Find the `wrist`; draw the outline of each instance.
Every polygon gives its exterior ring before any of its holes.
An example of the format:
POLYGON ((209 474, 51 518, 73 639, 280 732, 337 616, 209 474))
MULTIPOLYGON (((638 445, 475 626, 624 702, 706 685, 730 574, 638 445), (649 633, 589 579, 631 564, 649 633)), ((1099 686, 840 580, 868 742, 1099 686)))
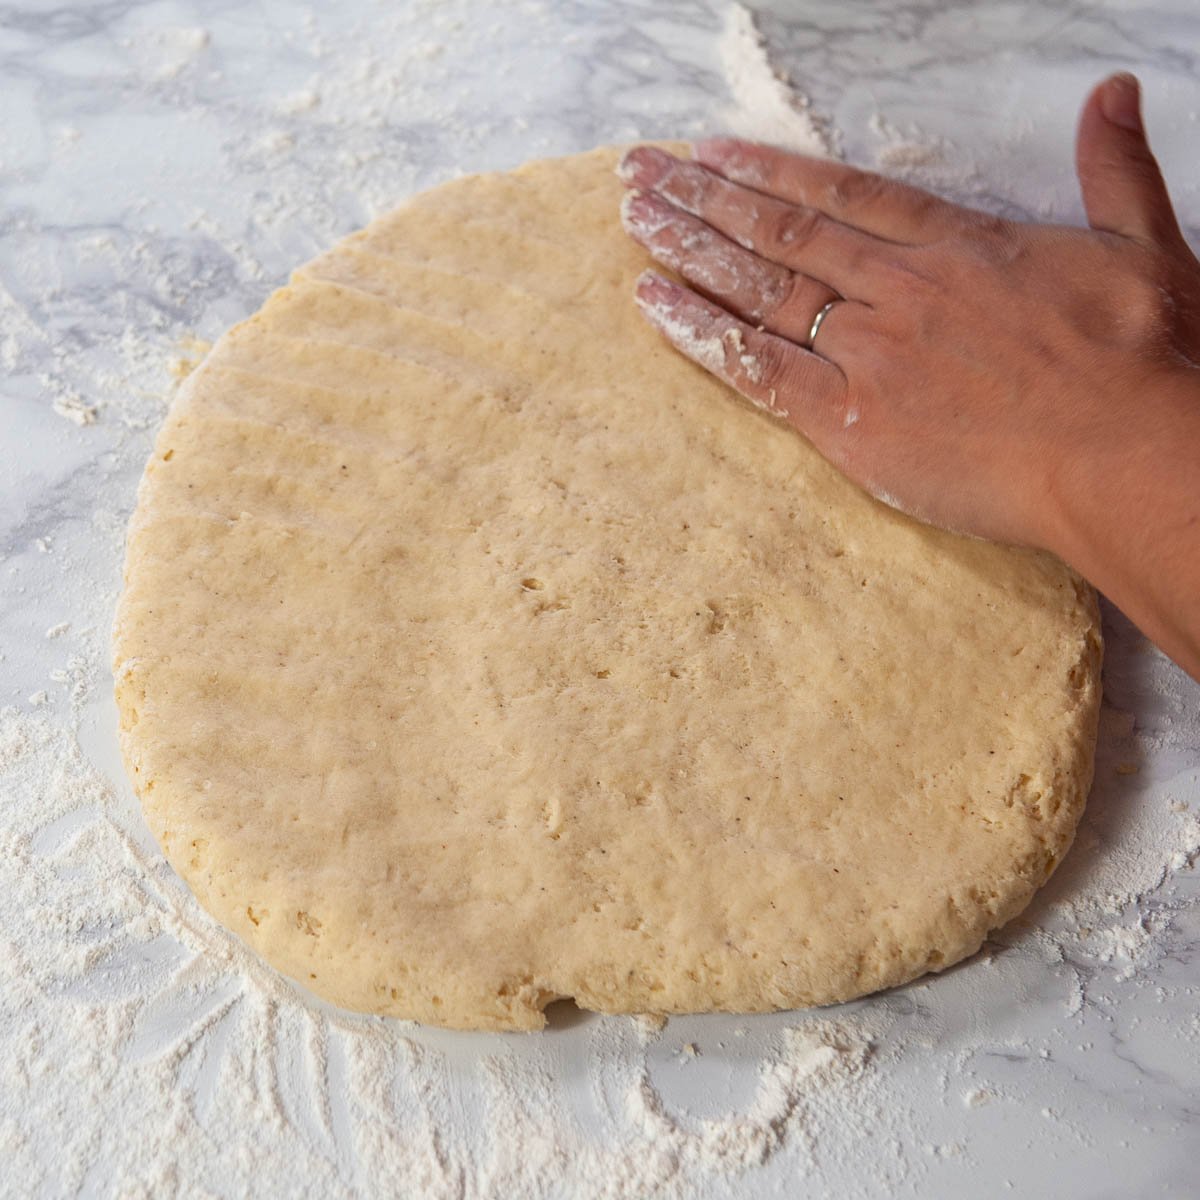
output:
POLYGON ((1051 549, 1111 599, 1141 630, 1195 677, 1200 678, 1200 373, 1188 370, 1127 394, 1121 408, 1105 409, 1105 418, 1080 439, 1080 449, 1056 476, 1045 548, 1051 549))
POLYGON ((1134 546, 1130 540, 1169 532, 1172 526, 1187 521, 1200 470, 1200 369, 1178 367, 1147 380, 1130 383, 1099 420, 1089 420, 1087 427, 1071 431, 1047 476, 1045 508, 1038 522, 1041 544, 1104 589, 1103 581, 1134 546))

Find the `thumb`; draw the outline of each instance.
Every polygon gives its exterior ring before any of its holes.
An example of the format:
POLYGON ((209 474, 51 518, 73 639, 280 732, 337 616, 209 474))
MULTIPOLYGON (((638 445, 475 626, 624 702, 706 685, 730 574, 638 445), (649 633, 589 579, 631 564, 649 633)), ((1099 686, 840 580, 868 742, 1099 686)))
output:
POLYGON ((1082 109, 1076 144, 1076 167, 1089 224, 1093 228, 1160 245, 1178 244, 1183 241, 1163 179, 1146 139, 1140 109, 1140 88, 1136 77, 1123 73, 1110 77, 1093 90, 1082 109))

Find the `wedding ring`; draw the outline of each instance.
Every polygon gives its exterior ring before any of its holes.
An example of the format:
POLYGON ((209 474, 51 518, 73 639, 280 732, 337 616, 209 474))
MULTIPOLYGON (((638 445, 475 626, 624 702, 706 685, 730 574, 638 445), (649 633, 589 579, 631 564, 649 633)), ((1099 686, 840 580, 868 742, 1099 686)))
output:
POLYGON ((835 300, 827 303, 819 310, 813 320, 808 337, 807 345, 810 350, 814 349, 814 345, 816 337, 826 317, 829 313, 839 301, 835 300))

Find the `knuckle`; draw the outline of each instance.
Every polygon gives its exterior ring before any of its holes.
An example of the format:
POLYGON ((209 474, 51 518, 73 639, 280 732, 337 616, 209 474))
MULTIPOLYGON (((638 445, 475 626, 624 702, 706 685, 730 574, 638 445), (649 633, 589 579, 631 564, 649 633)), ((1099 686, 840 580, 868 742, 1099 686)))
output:
POLYGON ((1174 307, 1169 289, 1165 286, 1165 273, 1158 271, 1138 271, 1128 276, 1122 282, 1120 290, 1121 324, 1123 332, 1134 341, 1143 342, 1164 336, 1168 331, 1174 316, 1174 307))
POLYGON ((787 387, 791 369, 788 357, 782 344, 774 340, 765 340, 755 348, 753 358, 755 365, 754 376, 751 381, 764 390, 782 392, 787 387))
POLYGON ((791 272, 772 264, 750 259, 736 278, 743 285, 739 290, 745 293, 744 307, 751 318, 760 321, 770 319, 785 309, 795 307, 803 293, 803 281, 791 272))
POLYGON ((972 212, 969 219, 970 227, 983 241, 1002 242, 1011 237, 1015 227, 1010 220, 992 213, 982 212, 972 212))
POLYGON ((936 195, 917 187, 906 186, 904 190, 913 215, 918 220, 922 222, 935 220, 948 223, 952 221, 958 206, 936 195))
POLYGON ((793 346, 772 339, 754 346, 755 371, 752 378, 753 390, 773 408, 787 407, 787 400, 800 398, 808 408, 811 398, 806 383, 805 352, 793 346))
POLYGON ((1116 178, 1143 188, 1161 186, 1162 177, 1157 161, 1147 149, 1141 153, 1110 153, 1092 157, 1080 164, 1080 174, 1084 179, 1099 182, 1116 178))
POLYGON ((893 319, 923 313, 937 304, 944 291, 943 273, 936 258, 922 251, 886 260, 879 266, 881 277, 886 280, 887 312, 893 319))
POLYGON ((974 262, 992 266, 1010 261, 1021 242, 1019 227, 1010 220, 990 213, 968 210, 963 216, 960 230, 955 239, 958 245, 966 249, 974 262))
POLYGON ((785 248, 800 248, 816 236, 821 226, 822 219, 818 213, 810 209, 787 207, 782 207, 773 211, 765 219, 766 233, 769 241, 774 245, 785 248))
POLYGON ((1000 217, 990 216, 973 228, 967 243, 971 251, 973 260, 988 267, 1004 266, 1015 261, 1026 252, 1026 243, 1018 227, 1011 222, 1000 217))
POLYGON ((855 361, 867 369, 862 386, 880 385, 885 379, 892 380, 907 370, 914 354, 927 353, 930 345, 935 344, 944 324, 934 304, 910 301, 907 297, 896 297, 893 301, 873 312, 855 333, 853 340, 855 361))
POLYGON ((868 206, 879 200, 887 198, 894 188, 890 181, 879 175, 868 172, 856 172, 845 176, 827 187, 826 202, 836 211, 868 206))

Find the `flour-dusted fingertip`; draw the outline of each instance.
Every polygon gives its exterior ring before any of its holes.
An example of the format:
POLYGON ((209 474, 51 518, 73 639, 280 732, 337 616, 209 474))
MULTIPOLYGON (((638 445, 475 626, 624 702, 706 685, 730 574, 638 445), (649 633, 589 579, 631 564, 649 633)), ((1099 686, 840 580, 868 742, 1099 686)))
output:
POLYGON ((620 210, 622 224, 626 231, 645 244, 665 229, 675 226, 684 216, 679 210, 656 194, 635 188, 629 191, 622 200, 620 210))
POLYGON ((669 153, 655 146, 640 145, 629 148, 622 156, 616 167, 616 174, 624 184, 652 190, 670 172, 677 160, 669 153))
POLYGON ((656 324, 661 324, 669 315, 684 293, 684 289, 655 271, 647 269, 641 273, 635 283, 634 293, 637 303, 656 324))
POLYGON ((656 208, 650 194, 638 188, 631 188, 623 197, 620 206, 620 220, 625 231, 640 240, 644 240, 663 226, 662 216, 656 216, 656 208))
POLYGON ((638 232, 638 219, 636 211, 639 198, 644 194, 639 189, 632 189, 623 194, 619 207, 619 215, 622 226, 626 232, 632 234, 638 232))
POLYGON ((620 181, 626 184, 633 184, 636 171, 636 161, 634 156, 639 148, 635 146, 625 150, 614 167, 614 173, 620 181))

